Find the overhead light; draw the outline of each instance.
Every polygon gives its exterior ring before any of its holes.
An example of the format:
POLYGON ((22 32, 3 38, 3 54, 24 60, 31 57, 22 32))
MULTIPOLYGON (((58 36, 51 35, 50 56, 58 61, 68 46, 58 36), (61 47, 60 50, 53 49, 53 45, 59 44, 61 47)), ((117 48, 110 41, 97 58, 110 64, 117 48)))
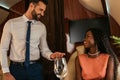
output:
POLYGON ((0 6, 7 9, 10 9, 12 6, 21 1, 22 0, 0 0, 0 6))
POLYGON ((0 3, 0 6, 6 9, 10 9, 9 8, 7 5, 0 3))

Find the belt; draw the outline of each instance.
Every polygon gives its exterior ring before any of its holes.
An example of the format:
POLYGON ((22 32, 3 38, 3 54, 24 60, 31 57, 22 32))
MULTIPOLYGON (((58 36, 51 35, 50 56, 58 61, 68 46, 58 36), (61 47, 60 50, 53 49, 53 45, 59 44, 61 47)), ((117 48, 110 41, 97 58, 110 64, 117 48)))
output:
MULTIPOLYGON (((25 62, 20 62, 10 61, 11 64, 19 65, 24 66, 25 62)), ((34 60, 36 61, 30 61, 29 64, 35 64, 39 62, 39 60, 34 60)))

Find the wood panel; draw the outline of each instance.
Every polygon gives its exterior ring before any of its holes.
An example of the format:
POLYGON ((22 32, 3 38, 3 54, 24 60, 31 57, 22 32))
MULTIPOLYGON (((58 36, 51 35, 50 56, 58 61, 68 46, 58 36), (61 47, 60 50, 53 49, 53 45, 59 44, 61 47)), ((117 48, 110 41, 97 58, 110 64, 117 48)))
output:
POLYGON ((92 18, 100 17, 102 16, 97 14, 93 12, 92 12, 85 8, 80 4, 78 0, 64 0, 64 18, 66 19, 67 18, 69 20, 77 20, 81 19, 92 18))
MULTIPOLYGON (((111 15, 109 15, 110 26, 111 36, 113 35, 116 36, 120 37, 120 26, 119 25, 111 15)), ((114 42, 111 40, 112 47, 116 54, 120 62, 120 47, 116 47, 118 46, 113 44, 114 42)))

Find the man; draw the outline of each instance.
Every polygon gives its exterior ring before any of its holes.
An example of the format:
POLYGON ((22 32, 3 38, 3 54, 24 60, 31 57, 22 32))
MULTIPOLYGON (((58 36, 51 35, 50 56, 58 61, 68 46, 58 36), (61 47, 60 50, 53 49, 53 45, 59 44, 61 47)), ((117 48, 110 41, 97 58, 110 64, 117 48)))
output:
POLYGON ((23 16, 9 20, 5 25, 3 30, 2 39, 1 37, 0 52, 2 69, 4 74, 5 80, 42 80, 42 72, 41 63, 40 65, 37 61, 39 60, 40 56, 39 57, 41 51, 42 56, 50 60, 57 58, 63 57, 66 54, 58 52, 52 53, 49 49, 46 40, 46 29, 44 25, 44 24, 39 21, 41 16, 44 16, 44 13, 46 9, 46 4, 44 1, 40 0, 30 0, 30 3, 28 9, 23 16), (28 25, 31 26, 30 35, 30 42, 28 41, 26 41, 28 25), (10 50, 10 57, 9 55, 10 63, 10 67, 8 67, 7 54, 7 52, 9 48, 9 46, 11 47, 10 50), (26 53, 29 53, 29 58, 27 58, 29 63, 27 67, 26 65, 26 53), (26 46, 26 45, 29 46, 29 50, 26 46), (29 20, 29 25, 28 23, 29 20), (40 48, 40 52, 39 50, 40 48))

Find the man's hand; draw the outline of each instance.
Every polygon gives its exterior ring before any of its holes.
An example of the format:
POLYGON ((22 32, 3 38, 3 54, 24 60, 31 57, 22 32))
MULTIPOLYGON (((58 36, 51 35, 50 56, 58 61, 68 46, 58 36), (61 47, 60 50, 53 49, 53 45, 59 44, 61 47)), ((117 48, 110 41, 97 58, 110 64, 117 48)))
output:
POLYGON ((51 53, 50 58, 53 59, 58 58, 62 58, 65 54, 66 53, 56 52, 52 54, 51 53))
POLYGON ((4 73, 4 76, 5 80, 15 80, 15 78, 9 73, 4 73))

